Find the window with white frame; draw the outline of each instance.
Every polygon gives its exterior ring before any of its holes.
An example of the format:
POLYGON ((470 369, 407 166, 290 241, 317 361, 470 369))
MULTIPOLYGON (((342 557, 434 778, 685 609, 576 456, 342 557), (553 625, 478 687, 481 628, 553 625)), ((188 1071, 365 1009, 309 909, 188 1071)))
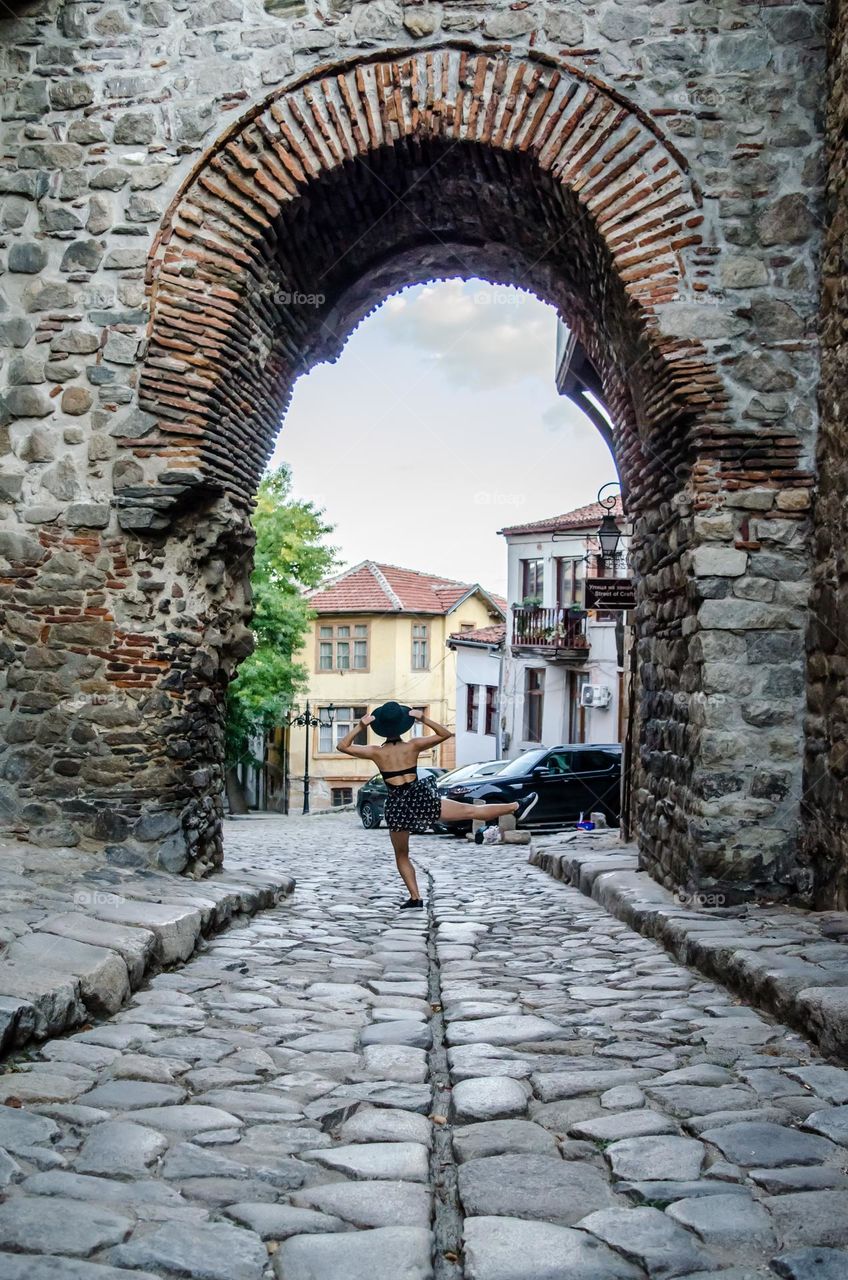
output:
MULTIPOLYGON (((318 731, 318 754, 335 753, 339 741, 343 739, 367 712, 367 707, 361 705, 355 707, 335 707, 333 723, 329 722, 326 707, 320 707, 317 713, 322 722, 318 731)), ((353 740, 355 745, 367 745, 367 729, 362 729, 353 740)))
POLYGON ((318 628, 318 671, 341 670, 356 670, 363 671, 368 669, 368 624, 335 623, 321 623, 318 628))
POLYGON ((429 670, 429 624, 423 623, 412 623, 412 647, 411 664, 412 670, 429 670))

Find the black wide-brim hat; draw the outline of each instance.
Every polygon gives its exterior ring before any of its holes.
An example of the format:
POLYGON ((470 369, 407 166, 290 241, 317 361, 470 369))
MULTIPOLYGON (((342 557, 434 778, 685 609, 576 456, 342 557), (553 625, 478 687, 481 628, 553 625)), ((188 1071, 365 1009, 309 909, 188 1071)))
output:
POLYGON ((414 723, 414 718, 410 715, 409 708, 394 701, 389 701, 373 711, 374 720, 371 727, 378 736, 386 738, 399 737, 410 729, 414 723))

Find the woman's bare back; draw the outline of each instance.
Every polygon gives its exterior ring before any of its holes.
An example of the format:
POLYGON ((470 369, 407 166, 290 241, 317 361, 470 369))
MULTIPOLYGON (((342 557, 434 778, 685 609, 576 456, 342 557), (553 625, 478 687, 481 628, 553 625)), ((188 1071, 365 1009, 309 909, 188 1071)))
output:
MULTIPOLYGON (((416 775, 419 747, 412 741, 400 741, 400 742, 373 747, 373 757, 381 772, 391 772, 402 770, 412 776, 416 775)), ((402 783, 404 778, 389 779, 387 785, 402 783)))

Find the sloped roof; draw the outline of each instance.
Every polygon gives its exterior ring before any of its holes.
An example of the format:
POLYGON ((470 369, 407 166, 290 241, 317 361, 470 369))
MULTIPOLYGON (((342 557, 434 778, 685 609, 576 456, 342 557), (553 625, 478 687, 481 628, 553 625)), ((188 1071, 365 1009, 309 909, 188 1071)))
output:
MULTIPOLYGON (((503 528, 499 532, 503 535, 510 535, 526 533, 546 533, 568 529, 596 531, 603 516, 608 513, 608 509, 597 501, 557 516, 541 519, 530 523, 503 528)), ((624 517, 624 509, 620 498, 616 498, 615 506, 609 511, 616 519, 624 517)))
POLYGON ((506 601, 488 592, 477 583, 463 583, 436 575, 368 560, 330 579, 306 595, 311 605, 320 614, 361 613, 402 613, 446 615, 464 599, 475 592, 481 592, 497 611, 505 615, 506 601))
POLYGON ((507 627, 502 623, 476 629, 451 633, 449 637, 449 643, 460 644, 465 643, 475 645, 498 645, 504 642, 507 627))

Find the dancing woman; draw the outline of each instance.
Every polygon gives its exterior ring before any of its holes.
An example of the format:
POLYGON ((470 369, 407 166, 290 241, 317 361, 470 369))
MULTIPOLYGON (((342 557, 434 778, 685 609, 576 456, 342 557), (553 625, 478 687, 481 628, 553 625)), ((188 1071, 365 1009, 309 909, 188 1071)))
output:
POLYGON ((439 819, 450 822, 472 819, 489 819, 512 813, 519 819, 526 815, 536 802, 537 796, 533 792, 517 803, 491 804, 467 804, 439 797, 433 774, 419 779, 417 772, 417 756, 454 736, 452 731, 432 721, 421 712, 390 700, 365 717, 336 745, 339 752, 374 761, 387 784, 388 792, 384 815, 394 850, 399 873, 410 895, 401 908, 423 908, 415 871, 409 856, 409 832, 424 833, 439 819), (353 739, 368 725, 386 741, 381 745, 371 746, 354 745, 353 739), (411 728, 415 721, 421 722, 433 734, 404 740, 401 736, 411 728))

